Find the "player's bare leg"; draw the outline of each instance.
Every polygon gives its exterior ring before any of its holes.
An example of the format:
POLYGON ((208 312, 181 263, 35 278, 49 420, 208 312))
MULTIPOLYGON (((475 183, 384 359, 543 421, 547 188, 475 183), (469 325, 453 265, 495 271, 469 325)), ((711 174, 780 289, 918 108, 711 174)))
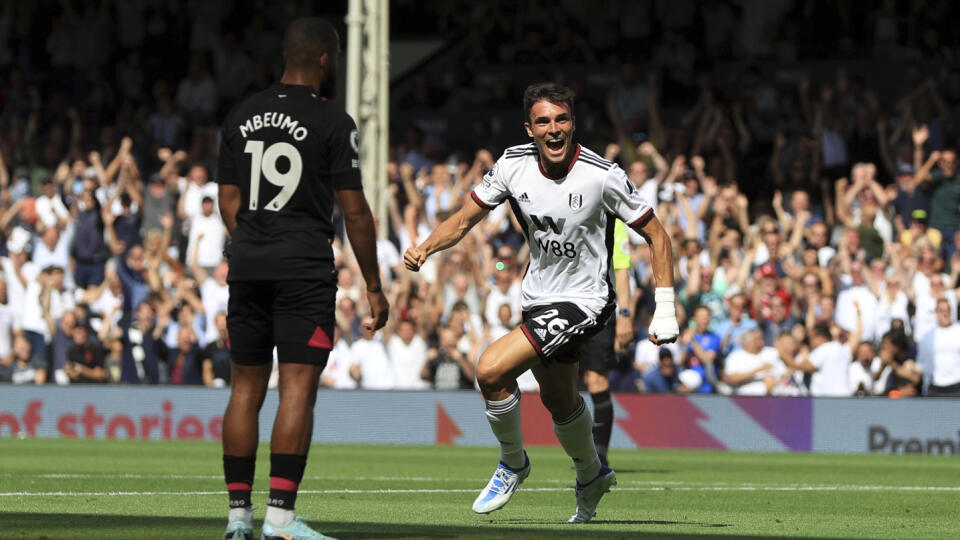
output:
POLYGON ((313 429, 314 409, 320 376, 323 369, 320 365, 287 363, 280 363, 279 368, 279 381, 278 386, 280 401, 271 437, 271 452, 278 453, 306 455, 309 448, 313 429))
POLYGON ((255 456, 257 448, 259 431, 258 416, 266 394, 271 368, 271 363, 252 366, 232 363, 232 387, 231 396, 224 416, 222 428, 222 442, 224 454, 242 456, 255 456))
MULTIPOLYGON (((271 439, 270 493, 265 521, 272 527, 286 528, 295 518, 294 507, 300 482, 303 476, 312 436, 316 396, 323 365, 280 362, 279 367, 279 380, 278 387, 280 401, 274 423, 271 439)), ((317 351, 318 354, 328 354, 328 351, 317 351)), ((281 348, 278 354, 285 354, 281 348)))
POLYGON ((259 429, 258 417, 266 392, 271 369, 270 362, 259 365, 243 365, 232 363, 232 387, 231 396, 224 417, 222 428, 222 438, 224 473, 230 500, 230 510, 228 518, 228 527, 223 537, 241 539, 252 538, 252 511, 251 493, 254 476, 259 429))
POLYGON ((539 365, 533 368, 533 372, 540 385, 540 393, 542 401, 553 417, 555 432, 563 448, 573 461, 577 478, 577 510, 570 522, 587 522, 594 516, 596 507, 601 497, 616 481, 615 473, 601 464, 592 436, 593 421, 576 389, 578 366, 576 362, 567 363, 555 361, 548 366, 539 365))
POLYGON ((519 375, 539 362, 539 357, 523 332, 517 328, 493 343, 480 357, 477 368, 477 380, 486 403, 488 421, 501 447, 501 457, 499 465, 490 481, 474 502, 473 511, 480 513, 488 513, 503 507, 530 472, 530 464, 523 449, 520 398, 516 380, 519 375))

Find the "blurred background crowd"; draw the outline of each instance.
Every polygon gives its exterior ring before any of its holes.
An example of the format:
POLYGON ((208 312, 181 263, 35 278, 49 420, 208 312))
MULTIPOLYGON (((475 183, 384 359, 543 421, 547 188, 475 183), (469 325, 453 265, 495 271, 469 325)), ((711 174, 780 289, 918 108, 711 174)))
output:
MULTIPOLYGON (((952 2, 773 0, 610 2, 417 2, 392 2, 392 37, 429 36, 446 45, 399 76, 391 86, 391 163, 386 171, 364 171, 365 178, 388 175, 390 198, 377 251, 393 311, 387 329, 373 336, 362 331, 363 286, 351 251, 335 240, 339 285, 335 345, 322 381, 326 387, 377 389, 472 389, 474 363, 485 346, 519 324, 520 282, 528 256, 520 226, 505 204, 497 208, 455 248, 434 257, 418 275, 402 270, 401 254, 462 204, 505 147, 526 142, 519 98, 528 83, 553 79, 576 90, 577 140, 621 166, 673 236, 681 329, 679 342, 659 349, 645 339, 653 304, 649 251, 640 236, 630 236, 633 341, 617 350, 620 366, 610 374, 614 390, 800 396, 960 394, 960 287, 960 186, 955 147, 960 130, 960 42, 946 14, 952 2)), ((307 13, 325 14, 341 28, 345 6, 299 1, 244 3, 175 0, 47 1, 0 5, 0 381, 20 384, 125 383, 228 385, 231 371, 225 321, 228 264, 221 257, 226 236, 218 214, 215 172, 219 120, 237 100, 274 82, 282 68, 279 49, 285 21, 307 13)), ((526 373, 520 387, 534 392, 537 383, 526 373)))

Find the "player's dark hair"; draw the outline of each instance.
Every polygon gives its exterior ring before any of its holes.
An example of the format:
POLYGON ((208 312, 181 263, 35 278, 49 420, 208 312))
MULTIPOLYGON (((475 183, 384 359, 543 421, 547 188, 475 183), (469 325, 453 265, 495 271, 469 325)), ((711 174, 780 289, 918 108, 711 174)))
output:
POLYGON ((570 88, 550 82, 545 83, 539 83, 528 86, 524 92, 523 104, 524 106, 524 122, 530 121, 530 112, 533 105, 539 101, 547 101, 554 104, 566 104, 570 112, 571 116, 574 116, 574 102, 575 94, 570 88))
POLYGON ((817 336, 822 337, 828 340, 828 341, 832 340, 832 336, 829 324, 825 322, 821 322, 814 325, 812 332, 813 336, 817 336))
POLYGON ((304 17, 293 21, 287 29, 283 43, 283 49, 286 65, 294 67, 306 67, 315 66, 320 56, 327 52, 335 56, 339 51, 339 36, 333 26, 323 19, 315 17, 304 17))

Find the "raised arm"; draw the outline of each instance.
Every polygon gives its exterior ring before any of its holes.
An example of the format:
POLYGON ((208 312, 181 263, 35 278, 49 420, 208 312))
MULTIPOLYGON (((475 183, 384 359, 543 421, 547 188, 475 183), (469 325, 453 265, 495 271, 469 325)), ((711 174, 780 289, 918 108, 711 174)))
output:
POLYGON ((2 151, 0 151, 0 188, 6 189, 9 185, 10 179, 9 170, 8 172, 7 166, 4 160, 2 151))
POLYGON ((780 166, 782 151, 786 144, 786 136, 782 133, 777 133, 774 138, 774 142, 769 164, 770 172, 774 181, 777 186, 783 186, 785 182, 784 174, 780 166))
POLYGON ((664 157, 659 152, 654 144, 646 140, 638 146, 637 150, 640 155, 649 157, 656 171, 654 176, 658 183, 662 183, 666 177, 667 173, 669 172, 670 166, 664 157))
POLYGON ((408 248, 404 255, 404 263, 407 269, 414 271, 418 271, 428 257, 434 253, 447 249, 458 243, 470 230, 486 216, 489 210, 471 198, 458 211, 443 222, 419 246, 408 248))
POLYGON ((855 301, 853 303, 857 317, 856 329, 848 336, 847 346, 852 356, 856 357, 856 349, 858 348, 863 331, 864 322, 859 302, 855 301))
POLYGON ((878 145, 878 150, 882 164, 889 175, 896 176, 896 166, 891 154, 890 146, 886 137, 887 125, 886 120, 881 116, 877 121, 876 125, 878 145))
POLYGON ((940 151, 933 151, 919 169, 916 171, 914 179, 918 187, 931 178, 930 172, 933 168, 940 158, 940 151))
POLYGON ((414 169, 407 163, 405 162, 400 165, 400 174, 402 183, 409 203, 417 207, 422 207, 423 203, 422 197, 416 187, 414 181, 414 169))

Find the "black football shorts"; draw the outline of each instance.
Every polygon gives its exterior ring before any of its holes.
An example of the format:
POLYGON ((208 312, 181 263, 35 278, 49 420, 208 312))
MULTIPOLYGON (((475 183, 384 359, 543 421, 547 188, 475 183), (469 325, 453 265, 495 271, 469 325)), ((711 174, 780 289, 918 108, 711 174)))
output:
POLYGON ((589 338, 581 342, 579 350, 579 358, 581 368, 602 373, 607 373, 617 366, 618 362, 614 350, 614 344, 616 332, 616 316, 611 316, 598 332, 589 338))
POLYGON ((283 280, 279 281, 235 281, 229 283, 229 297, 227 321, 232 361, 244 365, 258 365, 272 362, 272 351, 276 345, 279 362, 325 365, 332 345, 335 322, 335 306, 336 284, 330 281, 283 280))
POLYGON ((545 364, 553 362, 571 363, 579 360, 579 346, 585 341, 601 330, 613 311, 613 303, 603 309, 598 317, 587 313, 572 302, 559 302, 548 305, 536 306, 522 313, 521 329, 545 364))

